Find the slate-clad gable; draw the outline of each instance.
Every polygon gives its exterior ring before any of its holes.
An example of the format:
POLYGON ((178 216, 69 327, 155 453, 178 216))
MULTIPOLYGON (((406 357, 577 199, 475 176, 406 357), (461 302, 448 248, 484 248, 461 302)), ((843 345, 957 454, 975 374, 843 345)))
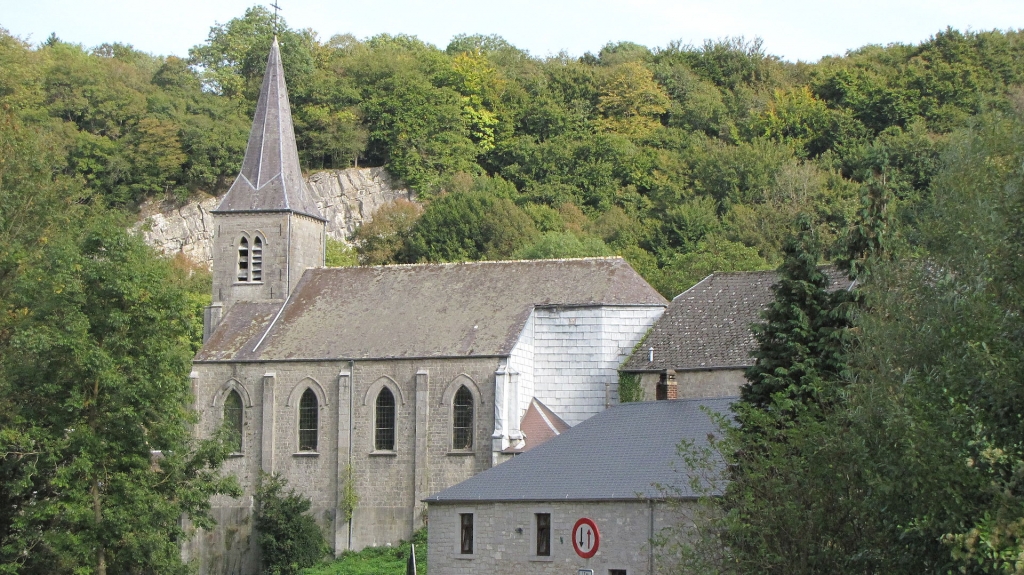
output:
MULTIPOLYGON (((587 258, 568 260, 518 261, 308 269, 270 328, 256 339, 247 320, 235 317, 233 308, 195 359, 199 361, 234 360, 327 359, 493 356, 509 355, 532 311, 539 307, 622 306, 664 306, 667 302, 621 258, 587 258)), ((244 307, 238 313, 254 313, 244 307)))
POLYGON ((682 439, 692 441, 698 446, 706 445, 709 434, 719 434, 717 425, 704 409, 728 417, 734 398, 627 403, 613 406, 541 445, 424 500, 429 503, 521 501, 576 501, 635 500, 640 497, 657 498, 666 496, 657 486, 670 485, 679 488, 678 497, 687 498, 701 495, 692 491, 687 476, 677 470, 679 459, 676 447, 682 439))
POLYGON ((271 48, 241 171, 222 201, 214 213, 243 212, 267 212, 290 211, 325 221, 303 180, 299 160, 279 47, 276 38, 271 48))

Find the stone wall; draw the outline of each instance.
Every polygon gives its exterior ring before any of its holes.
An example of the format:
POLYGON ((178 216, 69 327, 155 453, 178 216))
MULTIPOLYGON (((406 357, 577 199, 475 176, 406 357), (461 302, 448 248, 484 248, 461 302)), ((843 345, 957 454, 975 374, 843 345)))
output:
MULTIPOLYGON (((338 240, 347 241, 361 224, 370 221, 377 209, 400 198, 414 200, 414 192, 401 187, 391 179, 383 167, 323 171, 308 175, 306 183, 327 223, 328 236, 338 240)), ((212 261, 212 244, 214 228, 211 211, 219 205, 221 198, 209 198, 200 202, 192 202, 180 207, 162 205, 158 202, 149 202, 141 208, 143 219, 136 226, 148 244, 168 255, 181 254, 196 263, 210 268, 212 261)))
MULTIPOLYGON (((735 369, 695 370, 676 371, 677 391, 677 399, 692 399, 718 397, 736 397, 740 395, 740 388, 746 383, 744 367, 735 369)), ((644 399, 649 401, 656 399, 656 388, 662 376, 660 372, 645 372, 641 374, 641 384, 644 395, 644 399)))
POLYGON ((685 511, 691 503, 683 502, 680 509, 658 501, 652 507, 648 502, 637 499, 632 501, 592 502, 512 502, 469 504, 431 504, 428 537, 428 572, 447 575, 471 575, 487 573, 511 573, 527 575, 561 575, 575 573, 580 569, 592 569, 595 574, 605 575, 612 569, 625 570, 628 575, 652 574, 664 572, 658 568, 657 549, 653 555, 649 540, 666 528, 685 521, 685 511), (600 534, 600 545, 594 557, 585 560, 576 554, 571 541, 573 525, 583 516, 594 520, 600 534), (551 554, 547 557, 537 557, 536 552, 535 513, 551 513, 551 554), (474 552, 471 556, 459 553, 460 535, 459 515, 463 513, 472 513, 474 517, 474 552))
POLYGON ((421 499, 491 467, 490 434, 494 426, 494 384, 495 358, 419 359, 380 361, 305 361, 250 363, 195 363, 192 382, 200 418, 197 433, 202 437, 211 437, 223 421, 224 398, 232 391, 238 391, 243 403, 243 449, 227 461, 222 470, 237 477, 243 489, 242 498, 214 497, 211 510, 220 523, 210 532, 197 531, 185 547, 186 558, 199 560, 202 574, 253 574, 258 572, 258 552, 252 530, 252 497, 260 471, 281 474, 293 489, 312 500, 312 512, 334 551, 397 543, 425 524, 421 499), (451 448, 451 399, 464 384, 474 396, 474 448, 460 452, 451 448), (374 449, 374 408, 377 395, 386 385, 396 399, 395 449, 383 452, 374 449), (305 389, 312 389, 319 399, 317 451, 304 453, 298 450, 298 401, 305 389), (358 502, 353 513, 351 535, 343 516, 344 477, 350 464, 358 502))

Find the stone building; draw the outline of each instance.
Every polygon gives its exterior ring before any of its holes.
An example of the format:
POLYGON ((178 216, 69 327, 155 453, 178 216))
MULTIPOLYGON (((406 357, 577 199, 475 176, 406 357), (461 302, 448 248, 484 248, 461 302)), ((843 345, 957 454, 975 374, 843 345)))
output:
MULTIPOLYGON (((624 374, 632 374, 639 379, 646 399, 704 398, 739 395, 740 387, 746 383, 744 372, 755 362, 751 354, 757 347, 750 325, 762 321, 760 315, 773 300, 772 285, 778 281, 778 273, 774 271, 713 273, 674 299, 621 369, 624 374)), ((849 289, 852 282, 835 267, 826 265, 823 269, 831 280, 830 290, 849 289)))
POLYGON ((280 473, 297 491, 312 500, 312 512, 336 552, 395 542, 425 524, 421 499, 487 469, 617 402, 618 367, 668 303, 621 258, 438 264, 324 269, 324 218, 305 188, 301 176, 277 42, 272 47, 241 172, 213 215, 213 301, 205 314, 204 345, 193 362, 192 385, 201 418, 195 432, 208 438, 224 425, 239 433, 236 451, 223 468, 238 477, 245 491, 242 498, 217 497, 212 503, 217 529, 196 533, 184 550, 207 573, 256 573, 259 557, 252 531, 252 495, 260 472, 280 473), (522 428, 541 430, 527 438, 522 428))
POLYGON ((685 527, 685 511, 700 495, 714 495, 715 486, 705 483, 706 493, 694 492, 675 447, 685 439, 698 446, 707 445, 708 436, 719 431, 705 409, 727 416, 732 398, 710 399, 628 403, 612 407, 514 459, 427 498, 430 516, 428 572, 449 575, 489 573, 540 575, 575 573, 588 568, 596 575, 652 575, 658 571, 657 550, 651 543, 666 529, 685 527), (589 530, 582 525, 584 518, 592 522, 589 530))

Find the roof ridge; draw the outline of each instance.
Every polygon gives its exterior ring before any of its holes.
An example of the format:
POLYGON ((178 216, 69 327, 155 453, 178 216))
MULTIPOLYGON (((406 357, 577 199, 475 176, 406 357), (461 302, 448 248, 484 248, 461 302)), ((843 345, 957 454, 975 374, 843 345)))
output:
POLYGON ((439 267, 450 267, 521 263, 541 263, 564 262, 597 261, 627 261, 622 256, 596 256, 595 257, 567 258, 533 259, 499 260, 481 260, 461 262, 431 262, 403 263, 359 266, 337 267, 317 267, 311 269, 322 270, 334 270, 358 268, 363 269, 386 268, 439 267))

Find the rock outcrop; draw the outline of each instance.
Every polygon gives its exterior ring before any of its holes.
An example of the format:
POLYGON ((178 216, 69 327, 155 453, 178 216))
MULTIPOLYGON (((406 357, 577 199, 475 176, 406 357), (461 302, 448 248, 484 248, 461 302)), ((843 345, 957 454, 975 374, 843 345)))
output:
MULTIPOLYGON (((361 224, 370 221, 377 209, 400 198, 414 200, 414 193, 410 190, 396 186, 383 167, 322 171, 306 177, 306 183, 327 223, 328 236, 346 242, 361 224)), ((136 226, 148 244, 168 255, 181 254, 195 263, 209 267, 212 261, 212 244, 213 224, 211 212, 220 204, 220 198, 210 198, 199 202, 192 202, 180 207, 173 207, 153 202, 142 207, 143 218, 136 226)))

